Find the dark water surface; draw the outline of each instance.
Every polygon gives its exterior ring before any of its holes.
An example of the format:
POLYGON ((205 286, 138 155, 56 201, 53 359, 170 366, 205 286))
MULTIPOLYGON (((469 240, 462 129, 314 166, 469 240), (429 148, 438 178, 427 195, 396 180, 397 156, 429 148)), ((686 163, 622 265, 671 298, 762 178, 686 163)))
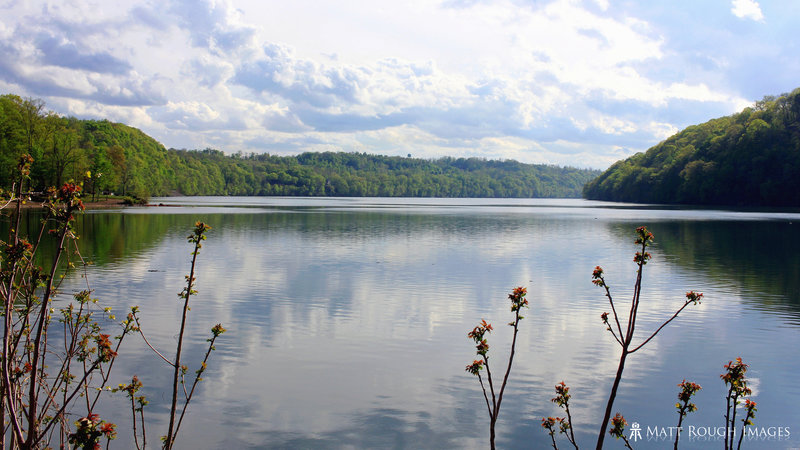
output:
MULTIPOLYGON (((213 226, 200 256, 185 359, 192 374, 201 358, 209 328, 220 321, 228 330, 219 341, 178 441, 180 448, 483 448, 488 446, 488 419, 477 379, 463 370, 476 356, 466 334, 484 317, 497 328, 489 338, 494 373, 500 373, 510 341, 508 293, 516 286, 527 286, 531 307, 521 325, 517 355, 498 423, 499 448, 547 448, 550 440, 540 425, 541 417, 563 414, 551 401, 554 385, 563 380, 571 387, 573 414, 581 447, 592 448, 616 366, 618 347, 599 319, 609 303, 591 281, 592 268, 601 264, 617 301, 626 311, 635 275, 634 227, 646 224, 656 236, 652 261, 646 268, 637 332, 641 340, 680 305, 688 289, 706 293, 702 304, 688 309, 653 341, 630 357, 615 408, 644 430, 635 448, 672 448, 662 429, 676 426, 677 384, 685 378, 704 386, 696 398, 699 411, 686 419, 681 449, 723 445, 712 432, 723 425, 725 387, 719 378, 724 364, 740 355, 748 365, 758 409, 755 426, 765 428, 763 437, 746 441, 744 448, 800 448, 800 286, 800 213, 781 211, 754 212, 690 209, 566 200, 218 198, 155 198, 172 206, 89 212, 78 219, 83 255, 95 262, 87 276, 96 296, 120 313, 134 304, 142 307, 143 329, 155 346, 173 354, 180 311, 179 296, 191 260, 186 237, 197 219, 213 226)), ((149 398, 149 441, 165 433, 171 370, 135 337, 129 341, 115 370, 120 382, 137 372, 149 398)), ((104 405, 121 425, 119 448, 125 448, 127 415, 124 396, 115 393, 104 405)), ((74 276, 68 289, 79 290, 86 280, 74 276)), ((622 447, 612 439, 607 448, 622 447)))

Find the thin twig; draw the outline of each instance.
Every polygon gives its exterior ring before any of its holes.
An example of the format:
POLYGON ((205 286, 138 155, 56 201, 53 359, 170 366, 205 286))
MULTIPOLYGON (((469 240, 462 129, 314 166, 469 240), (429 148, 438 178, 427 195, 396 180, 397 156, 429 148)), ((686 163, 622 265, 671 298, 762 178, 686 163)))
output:
POLYGON ((150 344, 145 335, 141 330, 141 327, 138 318, 135 313, 131 313, 131 314, 135 321, 140 334, 148 347, 160 357, 168 364, 174 367, 174 363, 168 359, 150 344))
POLYGON ((214 335, 210 341, 209 347, 201 364, 201 369, 198 370, 194 381, 192 387, 187 395, 185 405, 182 411, 174 431, 174 435, 177 436, 179 430, 183 419, 187 409, 187 407, 192 397, 196 387, 200 380, 202 375, 206 368, 206 364, 211 353, 214 349, 214 343, 218 335, 214 335))
POLYGON ((682 310, 692 302, 687 300, 675 313, 656 330, 643 342, 637 346, 633 349, 628 352, 630 353, 634 353, 645 345, 657 335, 662 329, 679 315, 682 310))

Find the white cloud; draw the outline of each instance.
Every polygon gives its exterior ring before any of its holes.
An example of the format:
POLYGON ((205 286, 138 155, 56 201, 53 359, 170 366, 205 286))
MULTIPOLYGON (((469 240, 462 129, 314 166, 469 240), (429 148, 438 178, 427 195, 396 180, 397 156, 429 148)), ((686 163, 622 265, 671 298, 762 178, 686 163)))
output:
MULTIPOLYGON (((691 54, 681 52, 674 42, 686 26, 678 11, 642 6, 622 9, 609 0, 553 0, 530 2, 499 0, 433 2, 374 0, 322 1, 234 0, 172 1, 130 0, 113 4, 83 0, 61 4, 38 0, 13 0, 0 5, 0 87, 21 95, 41 97, 60 113, 127 121, 171 147, 200 148, 211 145, 227 151, 294 152, 301 150, 348 150, 420 156, 481 156, 574 165, 609 164, 618 157, 646 149, 680 127, 730 113, 748 102, 740 91, 739 54, 693 42, 691 54), (731 61, 709 70, 696 70, 697 61, 731 61)), ((751 0, 736 0, 732 11, 739 17, 764 20, 758 5, 751 0)), ((779 48, 761 54, 786 62, 795 56, 779 48)), ((787 91, 795 86, 782 86, 758 95, 787 91)), ((750 35, 747 42, 756 42, 761 35, 750 35)))
POLYGON ((732 13, 737 17, 744 19, 751 19, 757 21, 764 21, 764 17, 758 2, 754 0, 732 0, 732 13))
POLYGON ((602 11, 604 11, 608 10, 609 6, 609 0, 594 0, 594 1, 602 11))

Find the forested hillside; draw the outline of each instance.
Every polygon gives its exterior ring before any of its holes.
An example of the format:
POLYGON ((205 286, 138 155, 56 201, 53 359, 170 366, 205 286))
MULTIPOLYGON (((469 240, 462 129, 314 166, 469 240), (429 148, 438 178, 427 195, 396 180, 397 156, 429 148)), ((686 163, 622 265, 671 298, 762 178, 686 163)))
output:
POLYGON ((468 197, 579 197, 584 184, 601 172, 545 165, 533 165, 510 161, 496 161, 473 158, 445 158, 433 160, 339 152, 306 153, 296 156, 278 156, 266 154, 228 155, 218 150, 168 150, 155 140, 136 129, 116 123, 62 117, 46 111, 41 100, 4 95, 0 97, 0 187, 8 188, 14 180, 13 175, 19 156, 28 152, 35 160, 31 175, 32 189, 37 190, 69 180, 81 181, 89 192, 99 191, 142 197, 176 194, 191 195, 258 195, 468 197))
POLYGON ((584 197, 591 199, 632 202, 754 206, 800 206, 800 88, 791 93, 775 97, 768 97, 737 114, 712 120, 699 125, 689 127, 648 150, 616 163, 600 176, 585 186, 584 197))
POLYGON ((34 159, 31 172, 31 190, 41 191, 48 186, 59 185, 68 180, 83 182, 87 191, 108 191, 126 195, 148 196, 166 194, 173 188, 173 174, 168 161, 168 152, 162 145, 137 129, 106 121, 82 120, 58 116, 45 110, 43 101, 36 99, 25 99, 12 95, 2 95, 0 99, 0 187, 7 188, 17 179, 16 168, 20 154, 30 154, 34 159))

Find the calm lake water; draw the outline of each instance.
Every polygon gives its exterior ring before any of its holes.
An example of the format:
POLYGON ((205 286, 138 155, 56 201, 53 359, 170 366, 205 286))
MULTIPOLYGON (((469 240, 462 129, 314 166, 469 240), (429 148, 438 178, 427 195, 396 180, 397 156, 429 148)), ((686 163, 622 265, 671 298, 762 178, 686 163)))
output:
MULTIPOLYGON (((209 328, 220 321, 225 328, 178 440, 179 448, 487 448, 489 419, 477 379, 463 370, 475 357, 474 344, 465 336, 482 318, 496 325, 488 344, 495 374, 501 373, 511 339, 508 293, 516 286, 526 286, 531 307, 521 324, 516 358, 497 426, 499 448, 545 448, 551 445, 540 418, 563 413, 551 401, 554 385, 563 380, 570 386, 578 443, 592 449, 620 351, 599 318, 609 307, 602 290, 591 283, 592 268, 601 264, 618 304, 626 311, 635 276, 634 228, 646 224, 657 238, 645 272, 637 335, 643 339, 681 304, 688 289, 705 292, 703 304, 689 307, 648 346, 630 357, 615 408, 644 431, 635 448, 671 448, 672 439, 646 432, 676 426, 677 385, 685 378, 703 386, 695 401, 699 410, 687 417, 681 448, 721 447, 722 439, 707 435, 724 424, 725 387, 719 377, 725 364, 740 355, 749 366, 757 409, 756 426, 782 434, 747 440, 744 448, 797 448, 800 444, 800 271, 800 213, 689 209, 567 200, 235 198, 155 198, 169 207, 86 212, 79 220, 83 255, 95 262, 86 276, 96 296, 120 313, 134 304, 141 306, 144 332, 156 347, 173 354, 180 311, 179 297, 190 262, 188 234, 197 219, 213 226, 199 257, 197 295, 192 301, 186 361, 192 374, 202 357, 209 328)), ((116 367, 117 383, 137 373, 152 403, 147 407, 149 441, 164 433, 171 370, 135 336, 129 340, 116 367)), ((103 413, 120 423, 120 448, 127 448, 129 418, 124 397, 117 393, 106 400, 103 413)), ((68 280, 67 290, 80 290, 87 280, 77 276, 68 280)), ((606 439, 606 448, 622 448, 621 442, 606 439)))

